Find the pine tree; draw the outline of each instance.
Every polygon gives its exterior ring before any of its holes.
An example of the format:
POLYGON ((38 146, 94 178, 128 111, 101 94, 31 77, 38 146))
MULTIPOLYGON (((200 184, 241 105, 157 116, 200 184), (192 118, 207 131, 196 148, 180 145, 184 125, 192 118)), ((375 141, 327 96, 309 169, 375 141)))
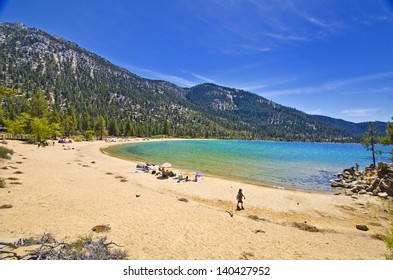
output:
MULTIPOLYGON (((382 144, 387 145, 393 145, 393 122, 388 122, 387 130, 387 134, 385 138, 384 136, 381 141, 382 144)), ((393 147, 390 153, 392 157, 391 156, 391 161, 393 161, 393 147)), ((393 116, 392 119, 393 121, 393 116)))
POLYGON ((48 114, 48 103, 44 96, 43 91, 39 88, 37 88, 34 93, 30 103, 30 113, 31 117, 44 118, 46 118, 48 114))
POLYGON ((376 128, 375 122, 371 122, 368 127, 368 129, 364 135, 363 136, 362 144, 367 150, 371 151, 372 154, 373 166, 376 166, 375 154, 381 154, 381 151, 376 151, 375 149, 375 145, 378 141, 379 143, 380 137, 378 131, 376 128))
POLYGON ((102 137, 108 134, 108 133, 106 129, 106 124, 105 120, 103 116, 101 116, 97 119, 96 124, 96 135, 100 137, 100 141, 101 140, 104 138, 102 137))

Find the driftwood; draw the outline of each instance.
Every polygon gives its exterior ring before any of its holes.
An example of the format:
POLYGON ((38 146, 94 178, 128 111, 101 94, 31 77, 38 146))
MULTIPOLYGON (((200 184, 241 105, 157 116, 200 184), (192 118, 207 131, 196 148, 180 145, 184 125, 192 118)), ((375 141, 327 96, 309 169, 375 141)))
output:
POLYGON ((21 238, 17 241, 13 243, 0 241, 0 260, 4 260, 8 259, 13 260, 115 260, 126 259, 127 255, 126 252, 117 249, 111 250, 110 246, 114 245, 118 247, 122 247, 114 242, 107 242, 105 237, 101 237, 95 240, 90 237, 88 238, 82 238, 72 243, 58 242, 54 238, 50 233, 46 233, 38 240, 31 238, 21 238), (30 247, 33 246, 37 246, 33 249, 26 249, 23 255, 18 254, 13 250, 23 247, 30 247))

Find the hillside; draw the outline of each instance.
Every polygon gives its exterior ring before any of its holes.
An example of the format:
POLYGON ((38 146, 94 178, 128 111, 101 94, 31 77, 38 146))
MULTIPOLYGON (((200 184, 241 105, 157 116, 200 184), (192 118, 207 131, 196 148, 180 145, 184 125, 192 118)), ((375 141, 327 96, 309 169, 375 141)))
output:
POLYGON ((352 134, 317 118, 294 109, 280 105, 255 94, 241 90, 228 88, 212 84, 204 84, 189 88, 182 88, 169 82, 151 80, 140 77, 123 68, 114 65, 107 60, 80 47, 76 44, 34 28, 29 28, 22 24, 0 23, 0 73, 1 85, 19 89, 21 94, 9 100, 5 100, 3 106, 5 118, 11 119, 28 110, 28 101, 37 87, 42 89, 50 106, 50 110, 59 114, 62 121, 68 114, 72 114, 76 124, 75 133, 80 133, 94 126, 94 118, 103 115, 111 135, 126 135, 126 124, 131 123, 133 128, 128 135, 148 136, 164 134, 172 136, 190 137, 259 139, 301 141, 352 141, 352 134), (117 129, 110 129, 111 124, 117 129))
POLYGON ((230 128, 236 130, 242 124, 247 124, 248 129, 255 137, 259 137, 265 139, 288 140, 319 141, 328 141, 352 137, 348 133, 324 123, 315 118, 300 111, 281 105, 255 94, 241 90, 223 87, 212 84, 203 84, 191 88, 186 97, 194 104, 198 105, 198 109, 211 119, 216 120, 221 118, 229 121, 230 128))
MULTIPOLYGON (((313 116, 324 122, 339 129, 346 131, 356 137, 361 138, 363 134, 367 131, 369 123, 369 122, 354 123, 339 119, 337 119, 325 116, 317 115, 313 116)), ((377 121, 375 122, 377 130, 382 134, 380 135, 386 135, 387 128, 387 124, 388 123, 384 122, 377 121)))

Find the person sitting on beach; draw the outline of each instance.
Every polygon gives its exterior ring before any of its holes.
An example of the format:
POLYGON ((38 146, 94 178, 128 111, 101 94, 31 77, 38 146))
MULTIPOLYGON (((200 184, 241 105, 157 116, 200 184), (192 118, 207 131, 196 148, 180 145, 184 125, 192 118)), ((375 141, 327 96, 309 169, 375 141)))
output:
POLYGON ((236 199, 237 199, 237 210, 244 210, 243 203, 243 197, 245 200, 245 197, 242 192, 242 189, 238 189, 240 190, 238 191, 236 199), (240 205, 241 207, 238 206, 240 205))
POLYGON ((181 172, 178 176, 178 182, 177 180, 178 183, 182 181, 183 180, 183 176, 181 172))

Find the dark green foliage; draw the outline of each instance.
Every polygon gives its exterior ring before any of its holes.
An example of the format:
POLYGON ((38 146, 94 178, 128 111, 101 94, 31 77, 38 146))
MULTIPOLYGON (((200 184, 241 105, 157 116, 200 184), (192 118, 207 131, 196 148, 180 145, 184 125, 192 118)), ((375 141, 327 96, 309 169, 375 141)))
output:
POLYGON ((48 114, 48 103, 45 99, 44 95, 41 89, 37 88, 34 93, 32 99, 30 103, 30 116, 33 117, 42 118, 46 118, 48 114))
MULTIPOLYGON (((393 122, 388 122, 386 133, 386 136, 381 139, 381 143, 385 145, 393 145, 393 122)), ((393 162, 393 148, 390 153, 391 155, 391 159, 393 162)), ((392 119, 393 121, 393 118, 392 119)))

